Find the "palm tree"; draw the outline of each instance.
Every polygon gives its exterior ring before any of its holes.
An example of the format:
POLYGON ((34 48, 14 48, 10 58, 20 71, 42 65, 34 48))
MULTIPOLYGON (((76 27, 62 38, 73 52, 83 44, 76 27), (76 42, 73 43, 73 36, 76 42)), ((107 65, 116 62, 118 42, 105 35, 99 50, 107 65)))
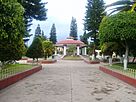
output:
POLYGON ((119 0, 111 4, 106 6, 106 8, 110 8, 110 7, 112 8, 107 11, 111 11, 109 15, 110 15, 116 12, 127 11, 135 11, 136 4, 136 0, 119 0))

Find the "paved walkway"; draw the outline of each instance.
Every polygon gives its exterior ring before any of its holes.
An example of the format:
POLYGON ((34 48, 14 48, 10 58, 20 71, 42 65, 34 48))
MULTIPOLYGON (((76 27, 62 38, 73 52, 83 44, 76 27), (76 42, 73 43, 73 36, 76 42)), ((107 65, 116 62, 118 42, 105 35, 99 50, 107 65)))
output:
POLYGON ((15 84, 1 91, 0 92, 0 102, 136 102, 136 88, 132 87, 129 85, 121 81, 98 70, 98 65, 93 65, 87 64, 82 61, 59 61, 55 64, 43 65, 43 70, 31 76, 26 78, 15 84))

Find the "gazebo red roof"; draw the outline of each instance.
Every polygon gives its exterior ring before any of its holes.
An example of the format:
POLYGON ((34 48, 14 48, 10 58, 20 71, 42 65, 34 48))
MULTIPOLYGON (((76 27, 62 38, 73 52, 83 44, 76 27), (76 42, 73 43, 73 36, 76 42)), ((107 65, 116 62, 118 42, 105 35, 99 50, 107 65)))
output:
POLYGON ((84 45, 84 43, 83 42, 79 40, 67 39, 65 40, 63 40, 56 43, 57 44, 75 44, 84 45))

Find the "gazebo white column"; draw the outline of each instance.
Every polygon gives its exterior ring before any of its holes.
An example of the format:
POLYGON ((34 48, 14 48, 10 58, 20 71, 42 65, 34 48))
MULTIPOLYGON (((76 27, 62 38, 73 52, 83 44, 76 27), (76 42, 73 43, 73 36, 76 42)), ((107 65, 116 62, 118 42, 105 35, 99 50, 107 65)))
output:
POLYGON ((57 47, 55 47, 55 55, 57 55, 57 47))
POLYGON ((80 55, 80 50, 78 45, 77 48, 77 55, 80 55))
POLYGON ((97 58, 98 58, 102 57, 100 55, 101 50, 95 50, 97 53, 97 58))
POLYGON ((55 55, 57 55, 57 50, 55 50, 55 55))
POLYGON ((66 55, 66 45, 64 45, 64 47, 63 54, 66 55))
POLYGON ((87 48, 85 46, 84 51, 84 55, 87 55, 87 48))

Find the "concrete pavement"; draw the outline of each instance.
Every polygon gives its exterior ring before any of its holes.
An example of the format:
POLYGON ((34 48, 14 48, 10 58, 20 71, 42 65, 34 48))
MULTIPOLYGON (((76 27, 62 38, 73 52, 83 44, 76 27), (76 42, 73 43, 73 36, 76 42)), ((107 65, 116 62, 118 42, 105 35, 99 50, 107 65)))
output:
POLYGON ((99 65, 95 65, 87 64, 82 61, 65 61, 61 60, 54 64, 43 65, 43 70, 29 77, 24 79, 17 83, 5 89, 0 91, 0 102, 136 102, 136 88, 133 87, 113 77, 102 72, 98 69, 99 65))

